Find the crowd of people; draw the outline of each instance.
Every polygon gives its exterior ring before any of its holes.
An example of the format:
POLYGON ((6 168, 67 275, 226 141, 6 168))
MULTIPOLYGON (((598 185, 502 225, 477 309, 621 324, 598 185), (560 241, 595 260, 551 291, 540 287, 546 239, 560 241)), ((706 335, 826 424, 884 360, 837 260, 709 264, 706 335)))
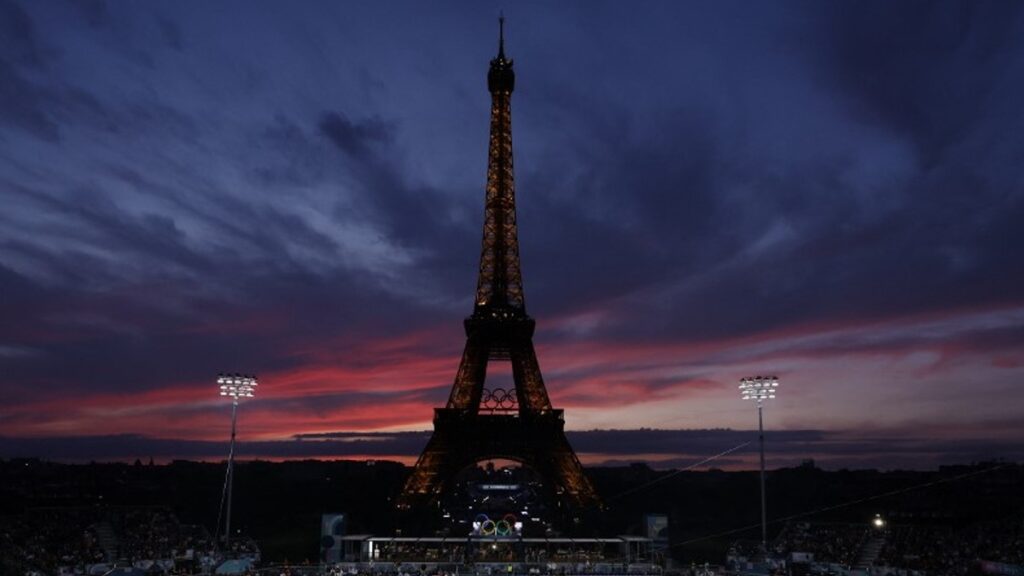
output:
POLYGON ((787 556, 794 552, 813 555, 814 561, 833 563, 849 566, 853 564, 860 548, 868 538, 870 527, 863 525, 840 523, 824 523, 794 522, 786 525, 771 547, 775 555, 787 556))
MULTIPOLYGON (((963 526, 927 524, 878 525, 799 522, 788 523, 769 547, 767 560, 810 563, 814 565, 851 569, 865 559, 864 551, 873 541, 878 555, 868 555, 869 565, 860 566, 878 574, 963 575, 976 571, 982 562, 998 563, 1024 569, 1024 518, 1017 517, 996 522, 975 523, 963 526)), ((763 556, 758 543, 736 542, 729 552, 730 561, 746 562, 763 556)))
POLYGON ((958 528, 947 526, 897 526, 887 531, 885 543, 875 565, 909 569, 932 574, 964 574, 975 564, 980 561, 996 562, 1020 566, 1024 566, 1024 517, 1011 520, 981 523, 958 528))
POLYGON ((200 527, 181 525, 173 514, 165 508, 127 508, 109 510, 107 518, 118 537, 117 557, 131 562, 160 559, 190 558, 200 553, 213 549, 214 543, 207 531, 200 527))
POLYGON ((106 555, 99 543, 95 525, 99 518, 93 511, 86 509, 72 509, 68 510, 42 509, 28 515, 0 518, 0 569, 5 574, 22 574, 37 571, 48 573, 62 566, 75 566, 80 567, 105 561, 106 555))
POLYGON ((101 567, 132 566, 153 572, 189 574, 197 567, 213 565, 225 558, 246 557, 259 560, 259 549, 251 539, 237 539, 218 549, 217 543, 203 527, 183 525, 169 509, 161 507, 80 507, 66 508, 33 509, 16 516, 0 517, 0 573, 15 575, 86 574, 101 567))

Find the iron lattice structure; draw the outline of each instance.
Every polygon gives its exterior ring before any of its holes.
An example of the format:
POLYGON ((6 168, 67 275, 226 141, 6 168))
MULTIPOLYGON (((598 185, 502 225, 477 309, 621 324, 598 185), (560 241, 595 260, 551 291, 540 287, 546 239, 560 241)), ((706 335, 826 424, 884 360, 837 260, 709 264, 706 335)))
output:
POLYGON ((563 411, 552 407, 532 343, 535 321, 527 315, 521 273, 516 219, 511 130, 511 97, 515 79, 512 60, 505 58, 502 33, 497 57, 491 60, 487 84, 492 97, 484 225, 480 266, 473 314, 464 322, 467 341, 447 406, 435 409, 434 431, 396 503, 401 510, 436 504, 458 472, 486 458, 504 458, 518 461, 538 471, 561 507, 578 510, 599 506, 599 498, 565 436, 563 411), (485 389, 489 361, 511 362, 515 390, 485 389))

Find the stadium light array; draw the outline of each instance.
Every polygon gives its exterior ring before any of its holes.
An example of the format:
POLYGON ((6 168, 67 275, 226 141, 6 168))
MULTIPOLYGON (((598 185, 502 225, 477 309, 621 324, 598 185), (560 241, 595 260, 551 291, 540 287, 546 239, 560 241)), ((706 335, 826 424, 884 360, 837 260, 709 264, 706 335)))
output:
POLYGON ((217 380, 220 390, 220 396, 232 397, 233 401, 237 402, 239 398, 252 398, 258 385, 256 377, 237 374, 231 375, 220 374, 217 380))
POLYGON ((776 398, 776 392, 779 385, 778 378, 774 376, 756 376, 754 377, 744 378, 740 380, 739 388, 743 400, 756 400, 759 405, 765 400, 776 398))

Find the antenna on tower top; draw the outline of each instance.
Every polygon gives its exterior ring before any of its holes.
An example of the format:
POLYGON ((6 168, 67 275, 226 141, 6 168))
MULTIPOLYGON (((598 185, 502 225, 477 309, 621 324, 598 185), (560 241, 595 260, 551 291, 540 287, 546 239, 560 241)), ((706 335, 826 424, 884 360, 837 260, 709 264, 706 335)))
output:
POLYGON ((488 74, 488 88, 491 92, 500 91, 511 92, 514 86, 514 74, 512 70, 512 60, 506 58, 504 50, 504 15, 502 11, 499 16, 499 47, 497 56, 490 61, 490 66, 488 74))
POLYGON ((499 19, 499 46, 498 59, 504 59, 504 36, 503 32, 505 19, 502 12, 500 12, 499 19))

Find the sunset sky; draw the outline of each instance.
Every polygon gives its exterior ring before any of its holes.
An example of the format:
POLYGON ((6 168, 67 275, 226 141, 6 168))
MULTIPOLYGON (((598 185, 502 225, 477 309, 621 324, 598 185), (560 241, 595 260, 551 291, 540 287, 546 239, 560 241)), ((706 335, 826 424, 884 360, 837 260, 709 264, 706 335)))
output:
MULTIPOLYGON (((240 408, 239 435, 246 457, 416 457, 451 386, 465 339, 461 320, 471 312, 480 249, 488 126, 487 64, 497 51, 497 14, 503 10, 517 81, 512 103, 519 230, 527 311, 537 320, 537 354, 554 404, 564 409, 571 440, 586 463, 645 461, 678 467, 739 445, 719 466, 744 466, 754 454, 756 411, 736 390, 740 377, 771 373, 781 378, 780 396, 764 412, 773 467, 812 457, 827 466, 924 467, 992 458, 1024 459, 1024 4, 1013 2, 461 2, 0 2, 0 457, 33 456, 63 460, 224 457, 231 409, 215 392, 219 371, 258 374, 258 397, 240 408)), ((498 385, 510 381, 509 368, 492 365, 498 385)))

